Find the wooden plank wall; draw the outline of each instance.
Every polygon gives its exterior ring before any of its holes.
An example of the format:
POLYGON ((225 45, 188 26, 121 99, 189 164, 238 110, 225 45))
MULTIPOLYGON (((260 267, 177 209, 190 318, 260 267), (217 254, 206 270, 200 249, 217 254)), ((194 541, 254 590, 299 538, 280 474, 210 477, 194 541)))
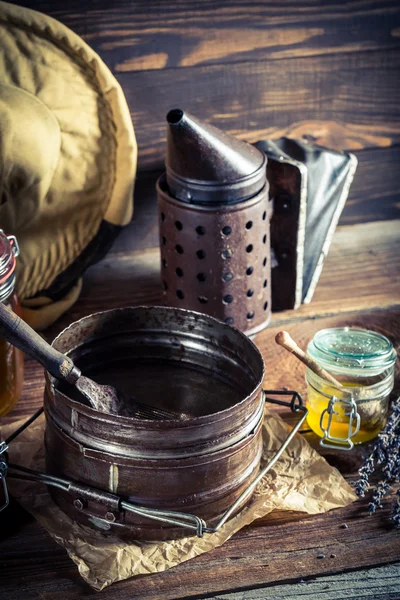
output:
MULTIPOLYGON (((44 12, 58 19, 84 38, 100 55, 118 79, 127 97, 139 145, 139 169, 145 176, 139 175, 137 205, 154 198, 153 183, 163 163, 165 136, 165 114, 170 108, 178 106, 248 141, 284 135, 304 136, 331 147, 356 151, 360 167, 340 224, 346 224, 399 218, 398 167, 400 155, 399 75, 400 55, 400 3, 396 0, 277 0, 269 1, 233 0, 179 0, 172 2, 156 0, 28 0, 18 3, 44 12)), ((137 243, 142 248, 157 244, 155 229, 150 237, 137 243)), ((149 209, 153 220, 154 204, 149 209)))

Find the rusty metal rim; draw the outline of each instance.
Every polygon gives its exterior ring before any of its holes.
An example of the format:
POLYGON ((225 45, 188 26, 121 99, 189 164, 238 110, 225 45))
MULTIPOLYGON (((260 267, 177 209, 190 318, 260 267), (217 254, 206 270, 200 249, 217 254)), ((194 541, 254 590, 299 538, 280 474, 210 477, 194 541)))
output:
MULTIPOLYGON (((223 515, 215 526, 209 527, 204 520, 192 514, 173 511, 164 511, 157 509, 150 509, 130 503, 120 497, 107 494, 107 496, 117 500, 122 509, 165 523, 191 529, 200 537, 207 533, 214 533, 218 531, 248 498, 265 475, 274 465, 295 436, 299 431, 307 416, 308 411, 303 405, 301 397, 298 392, 290 391, 271 391, 263 390, 263 400, 283 406, 290 407, 293 413, 302 411, 302 417, 288 435, 280 448, 259 473, 249 486, 241 494, 230 508, 223 515), (288 402, 268 398, 265 394, 274 394, 282 396, 293 394, 292 401, 288 402)), ((18 471, 9 473, 11 477, 39 482, 68 491, 72 482, 62 478, 50 476, 50 475, 15 465, 8 465, 9 468, 18 471)), ((6 491, 5 475, 7 471, 7 464, 2 457, 11 441, 42 413, 42 408, 0 445, 0 468, 0 478, 6 491)), ((1 512, 8 504, 8 494, 6 494, 6 501, 0 508, 1 512)))
MULTIPOLYGON (((50 345, 57 347, 57 343, 63 335, 72 330, 75 326, 100 315, 115 314, 137 309, 149 310, 160 309, 165 311, 176 312, 180 313, 184 316, 196 315, 199 318, 214 322, 216 326, 230 330, 234 330, 235 334, 245 339, 247 344, 250 344, 253 350, 255 350, 261 362, 261 375, 252 392, 239 402, 230 407, 214 413, 197 417, 188 418, 184 420, 174 419, 167 419, 160 421, 148 420, 109 414, 100 412, 88 406, 74 400, 63 394, 66 401, 72 408, 79 407, 79 411, 107 422, 112 422, 117 425, 123 423, 144 424, 148 427, 150 423, 157 428, 157 424, 169 424, 172 426, 187 427, 199 425, 209 422, 211 418, 214 422, 216 417, 227 417, 239 407, 249 401, 261 388, 265 373, 265 368, 263 359, 259 350, 252 340, 244 333, 232 325, 228 325, 210 315, 187 309, 155 305, 149 306, 140 305, 140 306, 118 308, 104 311, 99 311, 86 316, 72 323, 59 333, 50 345)), ((51 374, 46 371, 45 376, 50 385, 50 388, 53 394, 56 387, 56 380, 51 374)), ((71 348, 70 352, 78 347, 78 346, 71 348)), ((164 331, 170 334, 166 328, 164 331)))
MULTIPOLYGON (((149 469, 155 463, 154 467, 160 472, 164 470, 186 470, 206 464, 210 465, 214 461, 218 463, 232 457, 236 454, 248 450, 250 446, 258 448, 252 460, 234 481, 234 487, 238 488, 250 477, 253 472, 259 468, 262 451, 262 432, 263 420, 260 420, 256 427, 253 435, 237 443, 235 447, 229 448, 230 452, 220 451, 213 456, 204 456, 204 460, 195 460, 196 457, 183 458, 183 460, 164 460, 168 464, 163 465, 157 460, 141 460, 133 465, 127 465, 120 462, 104 450, 95 454, 85 452, 87 448, 83 448, 83 456, 100 463, 104 461, 108 464, 112 464, 120 468, 126 466, 132 468, 138 477, 142 468, 149 469)), ((194 508, 213 502, 217 502, 227 496, 232 490, 232 481, 227 478, 215 488, 190 492, 180 497, 178 505, 186 505, 186 498, 195 498, 195 502, 190 503, 194 508)), ((56 436, 64 443, 76 449, 81 445, 53 425, 56 436)), ((143 497, 143 493, 140 501, 150 508, 157 508, 161 502, 157 496, 143 497)), ((107 475, 107 481, 101 478, 96 480, 96 484, 81 484, 84 485, 99 485, 109 494, 108 479, 107 475)), ((44 444, 48 460, 47 467, 52 474, 51 464, 52 459, 48 452, 47 441, 45 437, 44 444)), ((134 497, 127 493, 126 498, 134 502, 134 497)), ((173 504, 177 505, 177 499, 173 493, 173 504)), ((171 498, 166 498, 165 503, 171 502, 171 498)))
POLYGON ((107 453, 126 458, 149 459, 173 459, 192 458, 203 455, 209 457, 216 452, 224 450, 232 447, 236 444, 252 436, 254 431, 263 418, 264 410, 264 401, 261 394, 259 407, 251 420, 247 423, 246 427, 240 430, 233 436, 226 436, 220 443, 215 445, 207 444, 194 446, 192 451, 189 446, 185 448, 186 452, 180 452, 174 448, 173 452, 163 451, 158 452, 153 449, 149 452, 142 451, 140 452, 126 446, 102 440, 98 440, 81 433, 72 426, 65 422, 61 423, 52 415, 46 410, 46 417, 52 420, 56 427, 79 443, 92 449, 104 452, 105 445, 107 448, 107 453))
MULTIPOLYGON (((197 417, 193 417, 184 419, 170 419, 156 420, 122 416, 109 413, 102 413, 80 402, 73 400, 54 386, 55 380, 50 383, 50 391, 53 396, 56 388, 58 395, 62 396, 67 406, 76 412, 78 407, 80 413, 88 417, 95 417, 97 422, 101 422, 120 426, 124 424, 145 429, 149 429, 150 424, 153 430, 161 429, 167 432, 168 428, 173 429, 195 427, 208 424, 211 417, 218 417, 211 420, 214 425, 218 421, 223 421, 229 418, 234 409, 252 399, 260 393, 264 376, 263 371, 263 377, 252 392, 242 400, 230 407, 220 411, 197 417)), ((54 379, 46 372, 45 376, 54 379)))
MULTIPOLYGON (((44 400, 46 409, 50 416, 57 415, 56 420, 61 428, 67 429, 71 425, 74 429, 74 436, 81 430, 83 443, 90 447, 93 437, 109 444, 109 436, 105 441, 103 427, 109 428, 110 425, 118 426, 118 431, 122 433, 121 442, 117 441, 117 447, 130 449, 136 433, 138 440, 136 446, 145 446, 152 452, 158 448, 179 450, 183 452, 195 445, 199 448, 209 448, 215 440, 215 435, 204 435, 204 429, 209 426, 213 429, 224 427, 223 431, 219 437, 225 440, 231 439, 236 428, 242 429, 252 417, 248 419, 244 416, 241 422, 237 414, 234 427, 225 427, 230 422, 229 416, 206 423, 206 427, 195 424, 189 430, 179 429, 180 421, 165 421, 168 427, 161 429, 150 429, 148 424, 153 423, 158 427, 161 421, 152 421, 144 420, 140 421, 131 419, 135 422, 124 423, 94 418, 92 414, 88 414, 67 405, 68 397, 58 391, 57 396, 63 396, 63 403, 70 412, 67 411, 67 415, 54 409, 50 394, 46 390, 44 400), (141 436, 150 432, 152 436, 171 432, 182 437, 174 438, 174 444, 169 443, 159 446, 157 442, 153 443, 151 438, 141 436), (93 431, 90 426, 94 424, 101 425, 93 431), (189 441, 194 432, 195 440, 189 441), (125 438, 129 434, 129 443, 125 438)), ((257 403, 257 398, 261 398, 261 385, 252 395, 252 415, 257 410, 257 406, 253 407, 253 398, 257 403)))
POLYGON ((265 189, 268 184, 266 183, 261 190, 244 201, 240 201, 236 203, 226 204, 194 204, 177 199, 170 195, 168 192, 165 173, 157 179, 156 186, 157 192, 166 195, 169 203, 176 206, 181 209, 189 210, 191 212, 197 212, 202 213, 206 212, 213 213, 213 212, 222 213, 226 212, 229 213, 246 210, 253 205, 259 203, 259 197, 265 193, 265 189))

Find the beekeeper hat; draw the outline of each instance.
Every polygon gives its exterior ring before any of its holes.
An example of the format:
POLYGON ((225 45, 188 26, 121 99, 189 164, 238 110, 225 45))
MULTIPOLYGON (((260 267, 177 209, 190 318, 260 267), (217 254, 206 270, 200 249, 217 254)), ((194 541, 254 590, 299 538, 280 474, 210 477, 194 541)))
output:
POLYGON ((137 158, 137 148, 129 111, 122 91, 117 81, 99 57, 82 39, 56 20, 38 12, 0 1, 0 229, 17 237, 20 248, 17 271, 17 290, 23 305, 25 318, 37 329, 42 329, 60 316, 78 298, 83 270, 104 255, 122 226, 130 222, 133 205, 132 197, 137 158))

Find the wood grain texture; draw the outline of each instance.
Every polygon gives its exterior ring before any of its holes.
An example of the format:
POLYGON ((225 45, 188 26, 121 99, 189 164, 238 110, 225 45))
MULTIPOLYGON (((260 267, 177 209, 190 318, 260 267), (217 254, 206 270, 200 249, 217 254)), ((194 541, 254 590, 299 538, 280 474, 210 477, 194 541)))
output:
MULTIPOLYGON (((347 225, 396 219, 400 219, 399 184, 400 145, 385 149, 370 149, 356 152, 358 163, 356 174, 342 214, 338 225, 347 225)), ((156 182, 163 170, 140 172, 135 185, 134 214, 132 222, 122 231, 111 250, 111 253, 129 253, 155 247, 159 244, 157 209, 156 182)))
MULTIPOLYGON (((400 555, 400 539, 396 530, 387 524, 390 511, 390 499, 374 518, 367 518, 365 501, 323 515, 307 516, 303 514, 274 512, 239 532, 223 546, 163 573, 143 576, 116 584, 100 593, 102 598, 117 600, 135 599, 146 600, 174 600, 208 594, 215 594, 228 590, 240 590, 276 582, 296 582, 299 578, 343 572, 354 569, 396 561, 400 555), (319 554, 324 554, 326 559, 317 559, 319 554), (344 523, 348 525, 347 529, 342 528, 344 523)), ((0 566, 0 600, 20 600, 22 590, 28 599, 53 600, 68 600, 98 596, 80 578, 76 568, 63 550, 34 522, 25 519, 23 530, 8 533, 1 543, 0 566)), ((20 514, 14 511, 14 519, 20 514)))
POLYGON ((375 569, 365 569, 352 573, 321 577, 311 580, 300 579, 295 585, 283 585, 237 592, 230 594, 222 594, 207 596, 208 600, 313 600, 317 599, 330 600, 398 600, 400 592, 400 563, 379 567, 375 569))
MULTIPOLYGON (((97 51, 118 78, 126 94, 139 143, 140 169, 136 190, 135 216, 106 259, 88 271, 80 301, 46 334, 50 339, 73 320, 94 311, 120 306, 161 303, 155 194, 152 188, 156 169, 163 167, 165 134, 165 115, 168 109, 178 105, 231 133, 249 141, 285 135, 308 138, 328 147, 357 151, 359 168, 312 303, 297 310, 274 314, 271 327, 255 338, 266 362, 268 387, 295 387, 304 393, 304 371, 291 355, 283 356, 272 338, 284 326, 303 347, 316 330, 329 326, 348 324, 376 328, 400 343, 399 268, 399 229, 398 174, 400 133, 399 96, 400 36, 400 7, 396 0, 306 1, 258 2, 231 0, 225 2, 181 0, 171 3, 152 0, 69 0, 67 4, 50 0, 21 0, 17 3, 49 13, 76 31, 97 51)), ((245 600, 263 598, 324 597, 351 598, 348 575, 343 580, 333 574, 394 562, 400 558, 399 534, 389 525, 390 499, 374 518, 366 518, 366 501, 320 516, 275 512, 238 533, 222 547, 167 572, 123 582, 101 593, 105 600, 148 600, 215 597, 232 590, 245 600), (323 575, 328 579, 283 589, 244 590, 281 582, 295 582, 323 575)), ((15 505, 0 517, 0 599, 70 600, 99 595, 84 584, 69 557, 25 512, 15 505)), ((44 378, 41 367, 28 359, 23 397, 4 422, 30 415, 42 402, 44 378)), ((347 456, 327 452, 327 458, 352 480, 367 448, 361 448, 347 456)), ((383 574, 375 568, 366 587, 366 598, 391 598, 389 575, 384 593, 375 580, 383 574)), ((364 599, 360 575, 353 597, 364 599)), ((307 438, 314 446, 319 440, 307 433, 307 438)))
POLYGON ((400 37, 396 34, 400 24, 400 9, 394 0, 382 2, 379 6, 370 0, 347 3, 333 1, 321 4, 285 1, 277 4, 234 1, 197 3, 186 0, 171 5, 154 1, 76 2, 63 6, 59 3, 41 0, 24 4, 54 16, 83 36, 105 61, 117 77, 127 97, 139 145, 139 169, 159 168, 163 160, 165 136, 165 115, 170 108, 179 106, 239 137, 250 141, 283 136, 306 136, 332 148, 353 150, 372 147, 388 147, 400 140, 399 95, 400 37))
POLYGON ((275 138, 284 135, 307 135, 322 145, 338 149, 358 149, 374 146, 388 147, 400 140, 399 96, 398 75, 400 63, 400 49, 337 55, 245 63, 236 63, 227 68, 223 65, 182 69, 173 69, 119 74, 118 78, 126 94, 138 141, 140 168, 152 169, 163 166, 166 133, 165 116, 169 109, 179 107, 242 139, 254 142, 260 139, 275 138))
POLYGON ((400 181, 399 165, 400 161, 400 145, 385 149, 374 149, 357 152, 358 165, 353 183, 351 187, 349 196, 339 221, 339 225, 346 225, 395 219, 400 219, 399 185, 400 181))
POLYGON ((212 1, 179 0, 172 3, 141 0, 116 0, 111 3, 106 0, 69 0, 67 4, 46 0, 20 0, 19 4, 44 12, 58 19, 84 38, 103 58, 108 66, 115 72, 130 72, 166 68, 177 68, 276 59, 389 48, 399 45, 397 31, 400 27, 400 10, 396 0, 386 0, 378 4, 372 0, 341 2, 336 0, 319 3, 292 0, 278 3, 257 3, 242 0, 212 1))
MULTIPOLYGON (((301 306, 298 310, 273 314, 273 323, 282 323, 301 320, 308 317, 316 318, 338 313, 362 310, 370 310, 376 307, 388 308, 399 303, 399 264, 400 224, 399 220, 340 227, 337 229, 314 296, 310 304, 301 306)), ((110 254, 99 264, 89 269, 84 278, 84 288, 79 301, 57 324, 49 333, 52 334, 73 320, 98 310, 123 306, 145 304, 159 304, 163 301, 160 279, 160 257, 158 247, 143 251, 125 252, 110 254)))

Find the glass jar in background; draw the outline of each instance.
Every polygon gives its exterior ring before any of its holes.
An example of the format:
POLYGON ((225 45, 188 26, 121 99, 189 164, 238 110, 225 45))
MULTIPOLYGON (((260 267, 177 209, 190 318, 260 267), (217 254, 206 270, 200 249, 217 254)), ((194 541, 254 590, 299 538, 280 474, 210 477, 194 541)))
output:
MULTIPOLYGON (((24 358, 22 352, 0 338, 0 416, 5 414, 11 410, 21 395, 23 385, 24 371, 24 358)), ((9 307, 20 316, 20 308, 17 296, 15 292, 15 276, 16 258, 19 254, 19 250, 16 238, 13 236, 6 236, 0 228, 0 301, 9 307)))
POLYGON ((317 375, 308 368, 306 372, 306 380, 308 389, 307 406, 309 412, 307 419, 310 428, 322 439, 320 445, 324 447, 334 447, 350 451, 355 444, 369 441, 378 435, 386 423, 388 413, 389 397, 394 385, 394 368, 396 360, 396 353, 391 342, 385 336, 369 330, 345 327, 320 330, 308 345, 307 352, 308 356, 333 375, 342 387, 336 386, 317 375))

